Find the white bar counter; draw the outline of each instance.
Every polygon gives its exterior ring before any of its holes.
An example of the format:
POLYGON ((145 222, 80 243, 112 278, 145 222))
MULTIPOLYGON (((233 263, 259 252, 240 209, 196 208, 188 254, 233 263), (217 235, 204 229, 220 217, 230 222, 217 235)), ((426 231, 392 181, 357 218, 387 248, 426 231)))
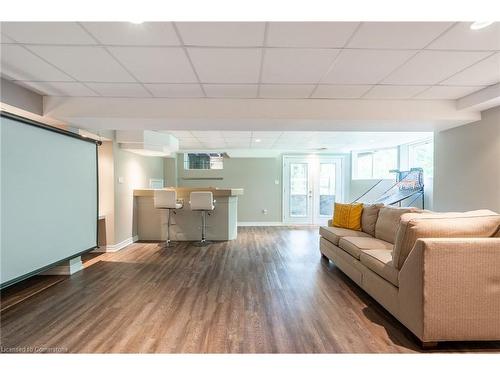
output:
MULTIPOLYGON (((237 237, 237 205, 238 195, 243 195, 243 189, 235 188, 203 188, 174 187, 165 189, 177 191, 177 199, 183 202, 183 208, 176 210, 176 214, 172 213, 170 232, 172 241, 195 241, 201 239, 201 214, 197 211, 191 211, 189 204, 189 194, 193 191, 211 191, 216 201, 215 208, 207 218, 207 240, 221 241, 232 240, 237 237)), ((134 194, 134 218, 136 222, 138 239, 146 241, 159 241, 166 240, 167 210, 155 209, 153 200, 154 194, 154 189, 135 189, 134 194)))

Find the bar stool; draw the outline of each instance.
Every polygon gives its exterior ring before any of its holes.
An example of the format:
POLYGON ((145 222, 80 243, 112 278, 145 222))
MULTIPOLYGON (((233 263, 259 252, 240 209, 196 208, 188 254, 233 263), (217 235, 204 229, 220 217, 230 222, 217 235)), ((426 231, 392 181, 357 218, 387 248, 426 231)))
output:
POLYGON ((206 191, 196 191, 190 193, 190 207, 192 211, 200 211, 201 213, 202 224, 201 229, 201 241, 194 243, 195 246, 203 247, 209 244, 210 242, 206 240, 206 214, 210 215, 210 212, 214 210, 216 201, 213 200, 213 196, 212 192, 206 191))
POLYGON ((175 190, 154 190, 154 207, 157 209, 164 209, 168 210, 167 219, 167 235, 165 247, 175 246, 175 244, 171 243, 170 238, 171 212, 173 211, 175 215, 175 209, 180 209, 183 207, 181 203, 177 203, 177 194, 175 190))

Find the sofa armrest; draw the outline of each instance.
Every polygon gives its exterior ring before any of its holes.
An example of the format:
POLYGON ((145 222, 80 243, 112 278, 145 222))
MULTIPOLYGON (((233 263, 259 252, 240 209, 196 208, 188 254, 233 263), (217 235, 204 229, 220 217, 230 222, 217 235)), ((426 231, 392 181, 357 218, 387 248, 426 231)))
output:
POLYGON ((432 341, 481 340, 500 340, 500 238, 429 238, 418 239, 399 273, 400 313, 401 319, 423 342, 432 341))

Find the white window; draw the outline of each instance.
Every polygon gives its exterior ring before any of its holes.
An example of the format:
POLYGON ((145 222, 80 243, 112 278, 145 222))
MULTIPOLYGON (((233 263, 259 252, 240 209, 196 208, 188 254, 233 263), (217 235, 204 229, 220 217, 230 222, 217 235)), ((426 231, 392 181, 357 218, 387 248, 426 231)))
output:
POLYGON ((434 140, 430 139, 425 141, 412 144, 408 145, 408 157, 409 167, 412 168, 418 167, 423 168, 424 172, 424 176, 430 177, 433 176, 433 141, 434 140))
POLYGON ((223 154, 219 153, 184 153, 184 170, 195 169, 223 169, 223 154))
POLYGON ((353 179, 393 179, 394 175, 390 171, 398 168, 398 149, 396 148, 391 148, 357 152, 352 152, 352 169, 353 179))

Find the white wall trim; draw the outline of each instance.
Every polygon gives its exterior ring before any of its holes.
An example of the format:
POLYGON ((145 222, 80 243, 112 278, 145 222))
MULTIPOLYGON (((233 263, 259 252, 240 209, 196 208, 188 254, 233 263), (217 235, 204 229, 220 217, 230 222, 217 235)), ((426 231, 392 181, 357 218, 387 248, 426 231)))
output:
POLYGON ((138 241, 138 236, 136 235, 137 236, 130 237, 121 242, 116 244, 99 247, 98 249, 91 251, 94 252, 116 252, 137 241, 138 241))
POLYGON ((237 226, 241 227, 256 226, 282 226, 287 225, 282 222, 239 222, 238 221, 237 226))

